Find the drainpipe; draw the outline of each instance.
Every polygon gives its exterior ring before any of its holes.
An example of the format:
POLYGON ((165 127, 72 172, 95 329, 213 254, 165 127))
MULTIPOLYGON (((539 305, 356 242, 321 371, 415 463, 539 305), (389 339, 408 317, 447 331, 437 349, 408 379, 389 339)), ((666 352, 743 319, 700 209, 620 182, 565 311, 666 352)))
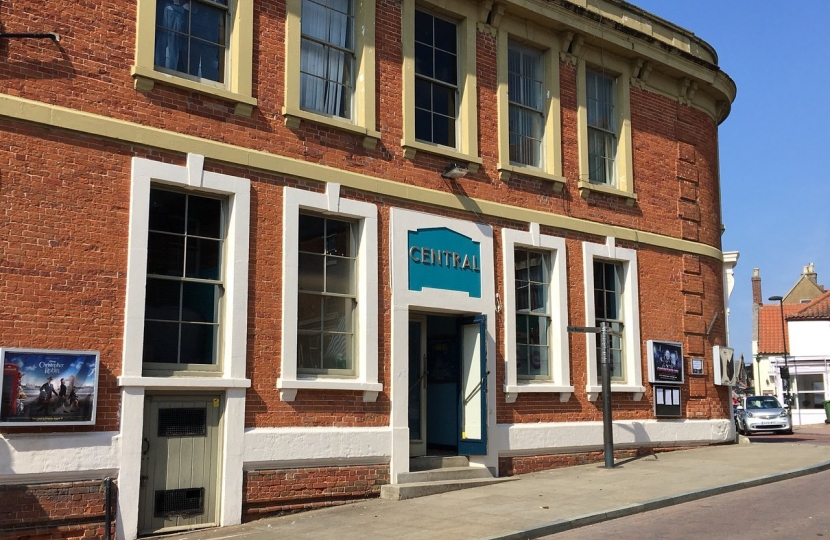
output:
POLYGON ((111 508, 111 502, 112 480, 109 476, 104 479, 105 491, 105 537, 104 535, 105 540, 111 540, 111 519, 112 515, 111 508))

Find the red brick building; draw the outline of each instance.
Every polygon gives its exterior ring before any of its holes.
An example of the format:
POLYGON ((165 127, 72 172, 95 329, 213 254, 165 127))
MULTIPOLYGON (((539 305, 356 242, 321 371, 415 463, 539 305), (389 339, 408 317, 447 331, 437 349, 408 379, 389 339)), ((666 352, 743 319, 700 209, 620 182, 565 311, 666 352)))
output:
POLYGON ((610 348, 616 447, 623 453, 727 442, 733 435, 728 390, 714 384, 712 348, 727 345, 717 140, 737 90, 711 47, 694 34, 619 0, 482 1, 154 0, 65 3, 7 0, 0 8, 0 128, 0 340, 5 363, 0 428, 0 536, 103 534, 103 477, 115 479, 113 515, 118 538, 200 526, 227 526, 265 513, 295 510, 378 495, 382 484, 397 484, 414 456, 438 454, 467 456, 471 465, 502 476, 602 458, 602 413, 596 336, 568 332, 566 327, 608 324, 620 333, 610 348), (672 371, 677 398, 654 391, 660 370, 672 371), (666 404, 676 407, 676 418, 657 420, 666 404))

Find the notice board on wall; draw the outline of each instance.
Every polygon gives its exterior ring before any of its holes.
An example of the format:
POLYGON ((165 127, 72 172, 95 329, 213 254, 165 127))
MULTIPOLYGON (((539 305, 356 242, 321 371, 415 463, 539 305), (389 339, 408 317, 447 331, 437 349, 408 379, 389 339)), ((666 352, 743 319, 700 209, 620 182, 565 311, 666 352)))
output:
POLYGON ((674 386, 653 386, 654 402, 654 414, 658 417, 678 417, 682 416, 681 396, 681 388, 674 386))

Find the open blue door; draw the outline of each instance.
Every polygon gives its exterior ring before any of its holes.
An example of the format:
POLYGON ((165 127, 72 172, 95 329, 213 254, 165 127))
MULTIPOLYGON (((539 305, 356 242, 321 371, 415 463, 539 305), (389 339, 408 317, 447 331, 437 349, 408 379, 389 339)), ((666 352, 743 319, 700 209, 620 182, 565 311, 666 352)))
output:
POLYGON ((487 451, 487 378, 489 374, 487 366, 486 315, 477 316, 461 319, 459 325, 461 348, 460 417, 459 425, 458 454, 463 455, 485 455, 487 451))

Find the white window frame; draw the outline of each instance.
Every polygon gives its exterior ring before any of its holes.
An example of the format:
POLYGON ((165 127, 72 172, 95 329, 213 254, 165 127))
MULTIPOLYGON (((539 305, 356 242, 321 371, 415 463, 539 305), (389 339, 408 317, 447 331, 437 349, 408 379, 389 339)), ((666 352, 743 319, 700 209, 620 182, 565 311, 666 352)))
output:
MULTIPOLYGON (((633 401, 640 401, 646 388, 642 385, 642 368, 639 315, 639 298, 637 256, 636 250, 616 247, 614 237, 608 237, 605 244, 583 242, 583 261, 585 301, 585 326, 590 327, 596 326, 594 298, 594 259, 622 264, 623 289, 621 295, 623 322, 623 341, 622 368, 625 382, 611 382, 611 391, 633 393, 633 401)), ((597 366, 597 355, 596 351, 598 334, 586 333, 587 363, 587 379, 586 390, 589 401, 596 401, 601 391, 601 381, 597 366)))
POLYGON ((504 299, 505 379, 504 388, 506 403, 514 403, 520 393, 559 393, 561 402, 567 402, 574 390, 570 380, 569 355, 569 338, 567 330, 567 264, 565 239, 541 234, 539 223, 531 223, 529 232, 510 229, 502 229, 502 238, 504 282, 504 299), (514 253, 516 249, 547 252, 550 257, 550 285, 548 290, 551 322, 549 340, 549 358, 550 376, 549 380, 539 379, 519 379, 517 371, 517 358, 515 272, 514 253))
POLYGON ((299 389, 362 391, 364 402, 374 402, 383 387, 378 381, 378 255, 377 208, 375 204, 340 198, 340 184, 327 183, 325 193, 317 193, 285 186, 283 193, 283 235, 282 342, 281 371, 276 383, 282 401, 293 401, 299 389), (346 377, 330 376, 298 375, 297 363, 298 261, 298 222, 301 211, 308 211, 325 216, 352 220, 357 222, 356 270, 357 280, 355 338, 356 350, 354 358, 355 375, 346 377))
POLYGON ((203 373, 196 368, 173 373, 170 385, 177 386, 245 387, 251 383, 246 379, 249 239, 250 219, 250 180, 203 170, 204 156, 188 153, 187 166, 179 166, 133 157, 130 209, 130 220, 127 274, 127 289, 123 360, 123 373, 119 380, 122 386, 157 386, 159 377, 144 376, 143 345, 147 271, 147 251, 149 232, 149 212, 151 186, 171 186, 197 194, 202 193, 221 196, 227 199, 227 227, 223 257, 225 296, 221 304, 219 339, 221 347, 217 363, 220 370, 218 374, 210 365, 203 373), (190 380, 211 377, 215 382, 190 380))

